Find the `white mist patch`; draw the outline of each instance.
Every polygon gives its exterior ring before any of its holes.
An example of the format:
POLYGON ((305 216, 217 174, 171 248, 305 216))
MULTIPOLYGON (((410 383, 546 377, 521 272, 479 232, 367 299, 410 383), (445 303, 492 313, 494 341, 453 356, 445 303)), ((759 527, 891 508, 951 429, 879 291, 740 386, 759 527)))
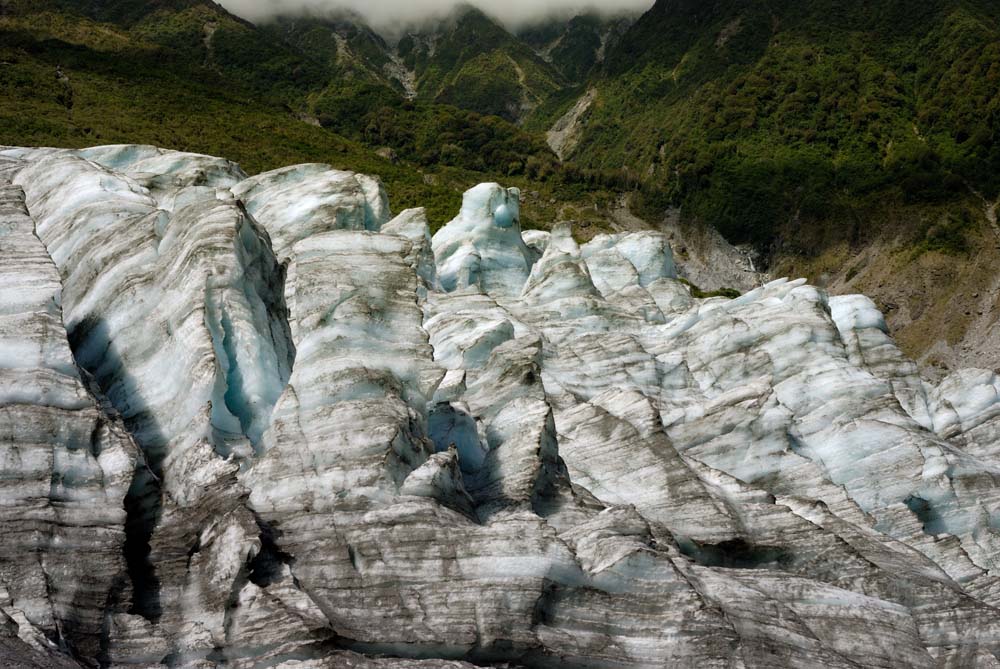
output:
POLYGON ((327 13, 349 11, 356 12, 377 28, 392 29, 441 18, 463 5, 472 5, 512 27, 534 23, 553 16, 570 16, 581 12, 594 11, 609 14, 646 11, 654 4, 651 0, 549 0, 542 2, 535 0, 510 0, 506 2, 483 0, 384 0, 378 2, 366 2, 362 0, 223 0, 219 3, 233 13, 253 21, 261 21, 275 16, 300 13, 327 13))

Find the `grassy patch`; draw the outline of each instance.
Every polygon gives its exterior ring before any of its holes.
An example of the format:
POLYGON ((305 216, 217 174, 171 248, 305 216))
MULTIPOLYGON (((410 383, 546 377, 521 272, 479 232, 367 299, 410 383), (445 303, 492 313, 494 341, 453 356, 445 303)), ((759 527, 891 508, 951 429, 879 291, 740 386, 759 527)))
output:
POLYGON ((688 280, 680 277, 678 281, 687 286, 690 290, 692 297, 699 299, 704 299, 716 297, 723 297, 729 299, 734 299, 741 296, 741 292, 736 289, 725 287, 717 290, 705 291, 700 288, 688 280))

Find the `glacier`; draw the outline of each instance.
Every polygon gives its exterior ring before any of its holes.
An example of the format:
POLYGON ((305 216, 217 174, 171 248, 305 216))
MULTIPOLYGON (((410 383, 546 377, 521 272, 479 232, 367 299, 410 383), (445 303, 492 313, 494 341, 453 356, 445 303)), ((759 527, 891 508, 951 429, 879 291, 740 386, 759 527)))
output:
POLYGON ((145 146, 111 146, 77 150, 0 147, 0 595, 0 665, 14 667, 256 668, 685 667, 999 667, 1000 651, 1000 380, 992 370, 960 370, 932 385, 895 344, 876 305, 863 295, 832 296, 802 280, 775 280, 734 298, 695 298, 679 276, 667 236, 656 231, 604 234, 580 244, 567 225, 522 232, 518 189, 483 183, 467 192, 456 218, 432 234, 422 208, 394 213, 379 179, 311 163, 250 176, 229 160, 145 146))

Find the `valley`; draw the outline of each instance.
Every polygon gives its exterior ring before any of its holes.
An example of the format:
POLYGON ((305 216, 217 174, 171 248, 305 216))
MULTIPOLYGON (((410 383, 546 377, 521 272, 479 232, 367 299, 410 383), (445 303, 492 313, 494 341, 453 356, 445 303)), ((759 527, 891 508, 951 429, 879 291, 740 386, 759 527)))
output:
POLYGON ((685 221, 715 228, 733 244, 752 243, 773 275, 801 275, 836 290, 863 289, 886 304, 899 304, 877 277, 907 267, 920 276, 926 263, 947 268, 954 292, 915 290, 906 316, 890 309, 889 322, 910 355, 950 367, 957 358, 942 352, 958 346, 973 325, 958 294, 979 293, 980 272, 960 270, 991 256, 990 223, 980 199, 998 197, 997 118, 997 13, 991 3, 937 0, 915 14, 904 3, 882 2, 877 10, 774 4, 766 16, 750 2, 714 2, 710 9, 664 0, 643 16, 580 16, 509 30, 477 9, 465 8, 438 22, 381 35, 358 16, 282 17, 255 27, 210 2, 187 0, 149 4, 118 0, 88 9, 68 2, 8 0, 2 11, 5 104, 1 109, 4 144, 72 146, 139 141, 231 157, 251 172, 313 159, 380 175, 403 204, 427 206, 433 227, 442 224, 471 184, 501 177, 533 196, 525 202, 525 226, 547 228, 558 220, 577 220, 581 239, 612 226, 614 203, 626 193, 635 213, 657 230, 669 210, 678 209, 685 221), (957 106, 940 96, 970 91, 957 106), (865 30, 877 31, 887 39, 865 42, 865 30), (929 328, 917 313, 949 326, 929 328))
POLYGON ((986 669, 1000 665, 1000 10, 989 0, 664 0, 560 11, 483 2, 387 4, 184 0, 0 0, 0 532, 0 666, 21 669, 661 669, 665 667, 986 669))

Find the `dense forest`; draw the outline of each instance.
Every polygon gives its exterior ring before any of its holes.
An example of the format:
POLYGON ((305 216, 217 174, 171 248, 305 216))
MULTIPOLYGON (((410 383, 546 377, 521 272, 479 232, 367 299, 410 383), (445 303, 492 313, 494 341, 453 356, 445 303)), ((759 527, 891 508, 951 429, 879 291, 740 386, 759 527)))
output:
MULTIPOLYGON (((960 0, 853 2, 768 2, 671 0, 658 3, 622 40, 597 84, 601 95, 586 122, 583 140, 572 158, 591 167, 627 164, 667 202, 652 199, 646 208, 682 204, 688 216, 710 222, 733 240, 768 244, 789 219, 816 222, 883 205, 887 200, 902 205, 934 205, 962 200, 975 192, 992 201, 1000 192, 1000 11, 995 3, 960 0)), ((959 221, 934 230, 927 243, 946 248, 960 248, 959 221)))
POLYGON ((571 217, 592 225, 586 235, 606 226, 609 205, 629 193, 634 210, 654 222, 669 208, 679 208, 687 220, 713 225, 733 242, 751 242, 766 251, 795 246, 799 228, 855 239, 869 235, 885 207, 915 211, 908 233, 922 248, 961 254, 978 201, 992 202, 1000 192, 1000 8, 985 0, 935 0, 917 5, 899 0, 789 2, 661 0, 641 18, 585 15, 510 31, 478 10, 463 7, 448 19, 386 40, 356 16, 284 17, 257 27, 204 0, 119 0, 96 2, 6 0, 0 10, 0 90, 0 141, 9 144, 79 145, 139 141, 233 157, 252 172, 307 159, 382 175, 397 205, 425 204, 438 226, 455 210, 461 190, 480 180, 503 180, 538 196, 527 210, 530 225, 571 217), (596 99, 578 121, 576 149, 561 162, 546 145, 544 132, 590 88, 596 99))

